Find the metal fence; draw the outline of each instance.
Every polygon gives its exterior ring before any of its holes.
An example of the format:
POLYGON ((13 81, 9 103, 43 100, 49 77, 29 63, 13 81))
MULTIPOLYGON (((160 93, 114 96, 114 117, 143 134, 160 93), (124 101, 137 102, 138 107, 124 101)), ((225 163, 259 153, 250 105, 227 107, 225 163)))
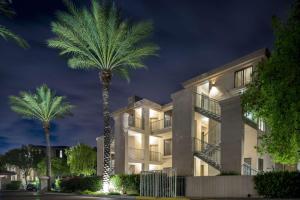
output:
POLYGON ((221 109, 218 101, 209 97, 209 96, 202 94, 198 94, 197 92, 195 96, 196 98, 196 107, 197 107, 208 112, 213 114, 217 116, 220 116, 221 114, 221 109))
POLYGON ((153 131, 160 130, 165 128, 169 128, 172 127, 172 120, 171 118, 169 119, 163 119, 151 122, 150 127, 152 132, 153 131))
POLYGON ((150 171, 142 171, 140 177, 140 195, 142 196, 157 197, 176 197, 177 195, 177 179, 176 170, 171 168, 169 169, 150 171))
POLYGON ((135 160, 143 160, 144 158, 144 149, 128 148, 128 157, 135 160))

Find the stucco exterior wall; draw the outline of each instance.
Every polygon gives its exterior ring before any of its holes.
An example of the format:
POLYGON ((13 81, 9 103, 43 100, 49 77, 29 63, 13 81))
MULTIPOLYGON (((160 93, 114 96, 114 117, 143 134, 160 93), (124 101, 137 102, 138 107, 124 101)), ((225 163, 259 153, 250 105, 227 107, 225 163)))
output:
POLYGON ((234 171, 241 174, 242 156, 242 145, 244 134, 244 124, 240 99, 239 95, 228 99, 224 100, 220 102, 222 115, 221 118, 221 165, 223 171, 234 171))
POLYGON ((258 195, 257 194, 254 188, 253 176, 202 176, 200 177, 186 177, 186 196, 193 198, 246 198, 249 194, 253 197, 258 195))
POLYGON ((123 113, 122 115, 121 113, 115 116, 114 117, 114 129, 115 149, 115 173, 118 174, 125 173, 126 171, 127 166, 125 166, 125 160, 126 160, 125 156, 127 152, 127 145, 128 141, 127 140, 128 134, 126 133, 124 133, 123 124, 123 113))
POLYGON ((194 106, 193 89, 186 89, 178 92, 172 95, 173 103, 173 123, 172 125, 173 137, 172 141, 173 145, 173 155, 172 166, 177 169, 177 174, 184 176, 192 176, 194 172, 193 145, 193 134, 194 126, 193 128, 194 120, 194 106))

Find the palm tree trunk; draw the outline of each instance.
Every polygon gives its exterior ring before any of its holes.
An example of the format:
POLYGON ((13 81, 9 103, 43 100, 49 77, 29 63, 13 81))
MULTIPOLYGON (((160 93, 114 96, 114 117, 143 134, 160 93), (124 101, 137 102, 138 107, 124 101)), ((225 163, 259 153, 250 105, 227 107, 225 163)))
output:
POLYGON ((49 129, 50 129, 49 123, 44 123, 43 126, 45 134, 47 147, 46 148, 47 160, 46 158, 47 163, 46 168, 46 174, 48 177, 48 191, 51 191, 51 152, 50 137, 50 133, 49 129))
POLYGON ((109 102, 109 91, 111 79, 112 75, 110 71, 103 71, 99 74, 102 85, 102 91, 103 109, 104 129, 104 157, 103 184, 103 188, 104 192, 108 192, 110 173, 111 169, 110 164, 110 153, 111 133, 110 119, 109 102))

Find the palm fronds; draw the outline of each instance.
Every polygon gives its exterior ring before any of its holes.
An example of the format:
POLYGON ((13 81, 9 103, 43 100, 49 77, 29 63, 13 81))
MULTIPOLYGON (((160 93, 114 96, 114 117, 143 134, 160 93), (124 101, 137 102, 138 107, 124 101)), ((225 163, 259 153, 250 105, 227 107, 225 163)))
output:
POLYGON ((57 20, 51 24, 53 33, 55 33, 56 37, 47 41, 50 47, 59 49, 62 55, 66 54, 69 55, 68 65, 72 68, 97 69, 116 73, 128 79, 129 77, 128 69, 133 69, 145 67, 143 61, 144 58, 150 55, 154 55, 159 48, 155 45, 144 41, 152 34, 152 22, 141 22, 133 24, 126 20, 122 20, 119 12, 114 4, 107 5, 101 4, 96 0, 92 0, 91 8, 77 9, 75 5, 68 1, 65 1, 68 8, 68 12, 59 12, 57 15, 57 20))
MULTIPOLYGON (((18 45, 24 48, 28 48, 29 46, 27 42, 19 36, 11 31, 5 27, 1 25, 0 26, 0 36, 5 39, 7 40, 11 40, 15 41, 18 45)), ((11 9, 10 4, 7 0, 0 0, 0 14, 2 14, 9 17, 13 16, 16 13, 11 9)))
POLYGON ((56 96, 55 92, 49 89, 46 85, 42 85, 36 89, 36 93, 25 92, 21 92, 19 96, 9 96, 10 101, 11 109, 25 118, 32 119, 36 119, 41 121, 45 123, 48 123, 53 120, 58 118, 62 118, 67 115, 71 114, 72 105, 65 101, 65 97, 61 96, 56 96))

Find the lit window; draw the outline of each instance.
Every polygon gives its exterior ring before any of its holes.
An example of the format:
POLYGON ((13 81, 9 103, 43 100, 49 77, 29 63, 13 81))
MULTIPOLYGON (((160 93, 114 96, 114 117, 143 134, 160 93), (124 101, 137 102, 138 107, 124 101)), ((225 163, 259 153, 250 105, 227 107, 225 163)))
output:
POLYGON ((262 131, 265 131, 266 130, 266 126, 264 121, 262 119, 258 119, 258 129, 262 131))
POLYGON ((165 156, 172 155, 172 139, 168 139, 164 140, 164 154, 165 156))
POLYGON ((250 83, 252 79, 251 74, 252 76, 253 67, 251 66, 246 68, 245 68, 241 70, 235 72, 234 79, 234 87, 237 88, 244 86, 250 83))
POLYGON ((64 151, 60 150, 59 155, 60 158, 63 158, 63 152, 64 151))

